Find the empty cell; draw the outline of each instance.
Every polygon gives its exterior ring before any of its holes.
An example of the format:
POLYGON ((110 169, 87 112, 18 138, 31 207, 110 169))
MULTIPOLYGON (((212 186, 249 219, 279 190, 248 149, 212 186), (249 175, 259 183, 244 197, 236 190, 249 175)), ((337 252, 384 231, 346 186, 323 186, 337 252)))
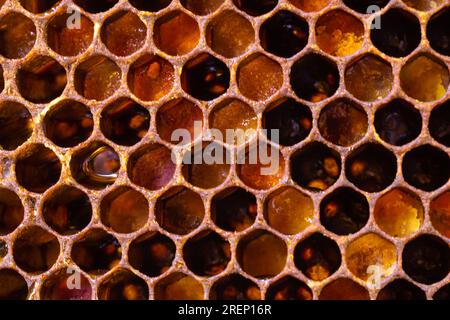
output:
POLYGON ((277 6, 278 2, 278 0, 233 0, 234 5, 239 9, 252 16, 258 16, 263 15, 270 12, 271 11, 277 6))
POLYGON ((0 54, 8 59, 17 59, 25 57, 31 50, 34 46, 36 41, 36 28, 32 20, 21 14, 16 12, 9 12, 0 19, 0 40, 3 44, 0 48, 0 54))
POLYGON ((80 272, 77 276, 78 278, 74 282, 74 272, 79 272, 70 268, 64 268, 55 272, 54 272, 45 279, 42 284, 39 291, 39 298, 42 300, 92 300, 92 288, 91 284, 86 276, 80 272))
POLYGON ((145 54, 138 59, 130 66, 127 77, 128 86, 131 92, 137 97, 142 100, 149 101, 159 100, 171 91, 174 80, 174 68, 168 61, 158 56, 149 54, 145 54))
POLYGON ((291 276, 286 276, 271 284, 267 289, 265 299, 268 300, 275 300, 279 301, 292 300, 313 300, 313 295, 312 290, 302 281, 298 279, 291 276))
POLYGON ((364 37, 364 26, 360 20, 354 16, 342 10, 333 10, 321 16, 317 21, 315 30, 317 43, 320 48, 327 53, 339 57, 351 55, 362 48, 364 37))
POLYGON ((247 50, 255 41, 255 32, 251 23, 243 16, 233 11, 229 10, 222 12, 211 20, 206 29, 206 40, 209 47, 219 54, 227 58, 233 58, 244 54, 247 50))
POLYGON ((299 9, 305 12, 314 12, 319 11, 326 7, 329 4, 330 0, 313 0, 315 1, 307 0, 288 0, 289 2, 290 3, 299 9))
POLYGON ((74 82, 75 90, 82 96, 87 99, 100 101, 108 98, 114 94, 120 86, 120 81, 122 76, 121 71, 115 62, 105 56, 96 55, 86 59, 77 66, 74 75, 74 82))
POLYGON ((408 281, 404 279, 395 279, 388 284, 378 292, 377 300, 426 300, 426 296, 424 292, 420 288, 408 281))
POLYGON ((74 3, 87 12, 95 14, 108 11, 118 3, 118 0, 97 0, 93 1, 89 0, 74 0, 74 3))
POLYGON ((91 135, 93 130, 94 124, 93 116, 89 107, 75 100, 62 100, 48 110, 45 115, 43 122, 43 127, 46 137, 58 146, 65 148, 74 147, 88 139, 91 135))
POLYGON ((266 100, 275 94, 281 87, 283 83, 283 72, 279 63, 263 54, 257 53, 247 58, 239 64, 236 76, 239 90, 243 95, 249 99, 257 101, 266 100))
POLYGON ((163 16, 156 21, 154 26, 153 37, 155 44, 159 49, 172 56, 183 55, 192 51, 197 45, 200 39, 200 30, 196 20, 187 14, 181 11, 173 11, 163 16))
POLYGON ((131 233, 136 231, 143 227, 146 224, 149 217, 149 208, 147 200, 143 194, 129 187, 120 187, 110 192, 101 200, 100 209, 101 220, 104 225, 119 233, 131 233))
POLYGON ((28 109, 21 104, 11 101, 4 101, 0 103, 0 147, 5 150, 10 151, 14 150, 27 141, 32 134, 34 127, 33 119, 28 109))
POLYGON ((203 221, 205 213, 205 208, 202 199, 199 194, 187 188, 178 186, 171 188, 158 198, 155 207, 155 216, 158 223, 162 228, 172 233, 182 235, 188 234, 200 226, 203 221))
MULTIPOLYGON (((428 22, 426 30, 426 35, 431 47, 436 51, 444 55, 450 56, 450 8, 446 7, 431 17, 431 18, 428 22)), ((429 1, 423 1, 427 3, 429 1)))
POLYGON ((224 2, 224 0, 180 0, 181 4, 187 9, 193 13, 202 16, 207 15, 216 11, 224 2))
POLYGON ((122 300, 148 300, 149 294, 149 289, 146 281, 136 275, 127 269, 119 269, 106 277, 99 285, 97 292, 99 300, 115 300, 113 301, 122 300))
POLYGON ((2 283, 2 286, 0 286, 0 300, 26 300, 28 295, 28 287, 27 283, 23 277, 16 271, 12 269, 0 269, 0 283, 2 283))
POLYGON ((57 6, 60 1, 61 0, 19 0, 21 5, 27 10, 32 13, 35 14, 39 14, 44 13, 49 11, 56 6, 57 6))
POLYGON ((24 208, 22 203, 20 199, 17 194, 13 191, 5 188, 0 188, 0 236, 6 235, 14 231, 21 223, 24 217, 24 208))
POLYGON ((435 140, 447 147, 450 147, 450 101, 448 101, 443 104, 434 108, 431 112, 429 120, 428 127, 430 134, 435 140))
POLYGON ((103 23, 100 34, 101 35, 101 39, 110 52, 118 56, 128 56, 139 50, 145 43, 147 31, 146 25, 144 23, 138 16, 131 12, 127 11, 119 11, 106 19, 103 23))
POLYGON ((171 0, 154 0, 150 1, 146 0, 129 0, 130 4, 136 8, 141 11, 156 12, 161 10, 167 7, 173 1, 171 0))
POLYGON ((90 223, 92 216, 92 206, 89 198, 87 194, 75 187, 67 185, 60 185, 51 191, 45 198, 42 205, 42 215, 46 224, 61 235, 72 235, 82 230, 90 223))
POLYGON ((450 191, 446 191, 435 198, 430 202, 430 214, 429 212, 431 222, 434 228, 445 237, 450 238, 450 191))
POLYGON ((277 236, 265 230, 253 230, 253 231, 240 240, 236 250, 237 260, 242 270, 253 277, 263 279, 272 278, 281 273, 285 266, 287 258, 287 247, 283 240, 277 236))
POLYGON ((177 272, 173 273, 157 282, 154 288, 154 296, 155 300, 204 300, 204 290, 202 284, 197 280, 193 277, 182 273, 177 272))
POLYGON ((348 7, 360 13, 374 13, 374 11, 378 11, 385 7, 389 2, 391 0, 343 0, 344 4, 348 7))
POLYGON ((214 300, 232 300, 236 301, 251 300, 261 300, 261 293, 259 288, 253 281, 238 274, 232 274, 224 277, 216 281, 213 285, 210 291, 209 299, 214 300))
POLYGON ((319 300, 370 300, 369 292, 362 286, 356 282, 348 278, 339 278, 334 280, 323 287, 319 295, 319 300))
POLYGON ((164 273, 170 268, 175 257, 176 246, 172 240, 166 236, 158 232, 147 232, 131 242, 128 253, 128 260, 131 266, 145 275, 152 277, 156 277, 164 273))

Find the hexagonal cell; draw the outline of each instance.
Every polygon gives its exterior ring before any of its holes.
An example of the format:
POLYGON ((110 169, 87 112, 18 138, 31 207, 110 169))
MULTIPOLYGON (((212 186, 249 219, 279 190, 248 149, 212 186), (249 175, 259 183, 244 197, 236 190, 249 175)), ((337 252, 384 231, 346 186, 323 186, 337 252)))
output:
POLYGON ((350 279, 346 278, 339 278, 334 280, 323 287, 319 295, 319 300, 370 300, 369 292, 365 288, 359 284, 350 279))
POLYGON ((230 83, 230 72, 226 64, 208 53, 201 53, 186 63, 183 67, 181 78, 181 85, 184 91, 197 99, 207 101, 215 99, 223 94, 228 90, 230 83))
POLYGON ((37 14, 45 13, 57 5, 60 1, 61 0, 19 0, 21 5, 27 10, 32 13, 37 14))
POLYGON ((105 137, 119 145, 131 146, 139 142, 147 133, 150 127, 150 114, 148 110, 131 99, 122 97, 105 107, 101 113, 100 124, 101 130, 105 137))
POLYGON ((120 86, 121 76, 121 71, 117 64, 106 56, 96 55, 88 58, 79 64, 76 68, 74 76, 74 85, 75 89, 79 94, 87 99, 100 101, 108 98, 114 94, 120 86))
POLYGON ((204 290, 201 282, 190 276, 182 273, 176 273, 172 274, 161 280, 157 282, 154 288, 154 296, 155 300, 203 300, 204 296, 204 290))
POLYGON ((348 99, 343 98, 333 101, 322 109, 318 121, 318 127, 321 134, 324 138, 333 144, 346 147, 354 144, 364 137, 368 128, 368 116, 364 109, 355 102, 348 99))
POLYGON ((158 56, 149 54, 145 54, 138 59, 130 66, 127 77, 127 81, 130 91, 141 100, 150 101, 158 100, 171 91, 174 79, 174 69, 170 62, 158 56))
POLYGON ((340 187, 329 194, 320 202, 320 223, 328 230, 338 235, 346 235, 357 232, 365 226, 369 218, 369 203, 364 195, 348 187, 340 187))
POLYGON ((439 6, 446 1, 442 0, 435 0, 431 1, 427 0, 402 0, 403 2, 412 8, 422 11, 428 11, 434 9, 439 6))
POLYGON ((31 50, 34 46, 36 41, 36 28, 32 20, 21 14, 16 12, 11 12, 0 18, 0 40, 3 44, 0 49, 0 54, 6 58, 11 59, 16 59, 25 57, 31 50))
POLYGON ((319 102, 334 95, 339 86, 339 72, 335 63, 321 55, 316 53, 309 53, 301 58, 293 64, 290 74, 290 83, 293 90, 298 97, 304 100, 315 102, 319 102))
POLYGON ((15 149, 21 145, 27 140, 29 139, 32 134, 34 125, 32 116, 26 107, 16 102, 10 101, 4 101, 0 103, 0 123, 2 124, 0 128, 0 147, 6 150, 10 151, 15 149))
POLYGON ((239 90, 243 95, 249 99, 257 101, 266 100, 275 94, 281 87, 283 83, 283 72, 279 63, 263 54, 257 53, 247 58, 239 64, 236 76, 239 90))
POLYGON ((231 10, 227 10, 222 12, 211 20, 206 29, 206 40, 209 47, 217 53, 227 58, 233 58, 241 55, 245 53, 249 47, 255 40, 255 32, 251 23, 243 16, 231 10), (229 37, 231 33, 233 36, 229 37))
POLYGON ((296 234, 302 231, 312 224, 314 216, 314 208, 312 199, 307 195, 292 187, 285 187, 270 194, 266 200, 264 207, 264 216, 269 226, 284 234, 291 235, 296 234))
POLYGON ((401 9, 392 9, 381 15, 374 18, 380 24, 381 28, 372 28, 370 37, 373 44, 381 51, 389 56, 398 57, 403 57, 408 55, 420 44, 421 38, 421 32, 420 23, 417 17, 401 9))
POLYGON ((97 291, 99 300, 148 300, 149 296, 149 289, 147 283, 142 279, 127 269, 120 269, 111 274, 100 283, 97 291))
POLYGON ((278 184, 285 174, 285 160, 279 149, 263 141, 260 140, 255 142, 239 151, 237 163, 237 174, 241 181, 251 188, 258 190, 269 189, 278 184))
POLYGON ((243 144, 252 138, 256 132, 258 119, 256 114, 252 107, 239 99, 229 98, 215 106, 210 113, 209 118, 209 122, 210 128, 219 130, 222 134, 226 143, 231 144, 243 144), (237 135, 237 132, 244 131, 244 136, 237 135), (233 137, 229 138, 229 133, 233 133, 233 137), (237 130, 232 132, 227 131, 228 129, 237 130))
POLYGON ((5 188, 0 188, 0 236, 6 235, 14 231, 21 223, 24 217, 24 208, 22 203, 20 199, 17 194, 13 191, 5 188))
POLYGON ((284 269, 287 259, 287 247, 284 241, 276 235, 264 230, 253 230, 253 231, 240 240, 236 249, 237 260, 242 270, 253 277, 262 279, 267 278, 271 278, 279 274, 284 269))
POLYGON ((25 99, 34 103, 47 103, 59 97, 63 92, 66 86, 67 81, 66 70, 57 61, 50 57, 39 55, 40 56, 35 56, 23 64, 21 66, 16 75, 16 81, 19 92, 25 99))
POLYGON ((25 147, 18 156, 16 162, 15 171, 17 182, 23 187, 29 191, 37 193, 42 193, 59 181, 61 173, 61 162, 54 152, 42 144, 30 144, 25 147))
POLYGON ((60 252, 60 245, 58 239, 52 234, 38 226, 32 225, 23 230, 14 241, 13 246, 13 254, 14 260, 17 266, 27 273, 40 274, 50 269, 58 259, 60 252))
POLYGON ((0 286, 0 300, 26 300, 28 295, 28 287, 27 283, 23 277, 16 271, 12 269, 0 269, 0 283, 2 283, 2 286, 0 286))
POLYGON ((100 36, 102 41, 108 49, 109 51, 118 56, 128 56, 139 50, 144 44, 146 39, 147 31, 146 25, 144 23, 137 15, 129 11, 118 11, 104 21, 100 32, 100 36))
POLYGON ((219 274, 224 271, 227 267, 231 258, 231 249, 228 241, 212 230, 204 230, 193 237, 189 238, 183 247, 183 257, 186 265, 191 271, 197 275, 207 277, 213 276, 219 274))
POLYGON ((128 175, 131 181, 135 184, 150 190, 156 190, 161 188, 169 183, 175 173, 176 165, 171 159, 171 151, 163 145, 157 144, 149 144, 141 147, 130 156, 128 163, 128 175))
POLYGON ((278 2, 278 0, 233 0, 234 5, 239 9, 243 11, 252 16, 258 16, 263 15, 271 11, 277 6, 278 2))
MULTIPOLYGON (((445 31, 450 29, 450 11, 448 7, 443 9, 436 14, 432 16, 427 25, 426 31, 426 35, 431 47, 436 51, 444 55, 450 56, 450 35, 445 31)), ((427 3, 429 1, 423 1, 427 3)))
POLYGON ((161 10, 168 6, 172 1, 173 0, 154 0, 150 1, 146 0, 129 0, 130 4, 136 8, 141 11, 156 12, 161 10))
POLYGON ((409 103, 400 99, 395 99, 376 111, 374 122, 375 128, 380 138, 386 142, 396 146, 400 146, 410 142, 416 139, 420 133, 422 128, 422 118, 420 112, 409 103))
POLYGON ((70 163, 70 168, 73 178, 79 183, 91 189, 102 189, 111 184, 113 184, 118 176, 118 172, 120 169, 120 158, 114 149, 100 141, 94 141, 82 149, 75 152, 72 156, 70 163))
POLYGON ((268 52, 280 57, 288 58, 293 56, 302 50, 307 45, 309 36, 309 26, 305 19, 287 10, 277 11, 275 15, 264 21, 260 28, 259 35, 262 47, 268 52))
POLYGON ((224 1, 225 0, 180 0, 181 4, 187 9, 196 15, 201 15, 199 16, 207 15, 214 12, 221 6, 224 1))
POLYGON ((341 161, 339 153, 323 144, 318 142, 312 142, 293 154, 291 157, 291 176, 293 181, 304 188, 314 191, 322 191, 333 185, 340 176, 341 168, 341 161))
POLYGON ((90 223, 92 215, 92 208, 89 197, 82 191, 72 186, 66 185, 60 185, 44 198, 42 206, 42 215, 47 225, 60 234, 65 235, 72 235, 82 230, 90 223))
POLYGON ((265 110, 263 114, 263 127, 268 130, 267 133, 268 138, 272 140, 272 130, 278 130, 276 132, 278 136, 278 143, 284 146, 291 146, 296 144, 305 139, 309 134, 312 128, 312 113, 308 107, 295 101, 293 98, 282 98, 269 105, 265 110))
POLYGON ((234 231, 240 232, 250 227, 254 223, 257 213, 257 206, 256 197, 250 192, 238 187, 230 187, 215 195, 212 200, 211 207, 211 217, 215 224, 220 228, 227 231, 236 232, 234 231))
POLYGON ((406 182, 416 188, 427 191, 431 191, 439 188, 447 182, 450 176, 450 158, 448 154, 442 150, 431 145, 427 144, 413 149, 405 154, 402 165, 403 175, 406 182))
POLYGON ((47 38, 47 43, 50 48, 57 53, 64 56, 76 56, 86 51, 93 41, 94 31, 94 23, 89 18, 84 15, 80 14, 80 18, 79 23, 75 29, 72 25, 72 14, 63 12, 51 18, 47 25, 47 30, 46 34, 47 38))
POLYGON ((158 134, 165 141, 175 144, 185 144, 193 141, 176 140, 176 138, 181 138, 173 134, 176 130, 183 129, 187 130, 190 134, 191 140, 194 140, 200 136, 203 125, 203 111, 193 102, 183 98, 178 98, 168 102, 159 108, 156 117, 156 126, 158 134), (198 133, 196 129, 201 129, 198 133))
POLYGON ((100 275, 105 273, 119 263, 122 255, 122 248, 117 238, 102 229, 95 228, 91 229, 80 238, 75 241, 71 249, 71 257, 76 264, 84 271, 93 275, 100 275))
POLYGON ((147 200, 143 194, 129 187, 120 187, 110 192, 101 200, 100 207, 100 214, 102 223, 106 226, 112 228, 115 232, 124 233, 131 233, 136 231, 143 227, 146 224, 149 217, 149 206, 147 200))
POLYGON ((214 142, 206 142, 202 144, 198 143, 188 152, 184 155, 183 162, 182 173, 185 180, 194 186, 205 189, 215 188, 225 182, 230 172, 230 152, 223 146, 213 141, 214 142))
POLYGON ((40 294, 39 298, 42 300, 91 300, 92 296, 92 287, 87 277, 77 270, 72 268, 63 268, 47 277, 40 288, 40 294), (74 279, 75 272, 77 279, 74 279))
POLYGON ((155 23, 153 34, 154 44, 161 50, 168 54, 173 56, 186 54, 192 51, 197 45, 200 39, 200 30, 196 20, 187 14, 181 11, 173 11, 158 19, 155 23))
POLYGON ((450 147, 450 100, 432 110, 430 115, 428 127, 430 134, 436 141, 446 146, 446 147, 450 147))
POLYGON ((188 234, 200 226, 204 218, 205 212, 203 201, 199 194, 185 187, 173 187, 167 191, 157 199, 154 211, 156 220, 161 227, 172 233, 182 235, 188 234))
POLYGON ((435 198, 430 202, 430 214, 429 212, 431 222, 434 228, 445 237, 450 238, 450 191, 446 191, 435 198))
POLYGON ((96 14, 110 10, 113 7, 118 3, 118 0, 98 0, 94 1, 88 0, 73 0, 76 5, 77 5, 86 11, 90 13, 96 14))
POLYGON ((384 287, 384 288, 380 290, 377 296, 377 300, 426 300, 426 296, 424 292, 420 288, 408 281, 404 279, 395 279, 384 287))
POLYGON ((317 43, 320 48, 327 53, 339 57, 351 55, 362 48, 364 37, 364 26, 360 20, 354 16, 342 10, 333 10, 319 17, 315 30, 317 43))
POLYGON ((377 224, 384 232, 394 237, 405 237, 414 233, 420 229, 424 219, 424 211, 421 200, 416 195, 405 189, 396 188, 389 191, 379 198, 377 199, 374 210, 374 217, 377 224))
POLYGON ((446 277, 450 270, 450 249, 448 243, 436 236, 428 234, 423 234, 408 242, 403 248, 402 259, 403 269, 407 275, 417 282, 429 285, 430 284, 440 281, 446 277))
POLYGON ((312 290, 303 282, 291 276, 286 276, 281 279, 275 282, 268 287, 265 298, 267 300, 313 300, 313 295, 312 290))
POLYGON ((368 233, 351 241, 348 245, 345 251, 345 257, 348 270, 352 272, 357 277, 365 281, 366 281, 370 278, 372 273, 376 272, 380 280, 392 274, 396 268, 397 262, 397 251, 394 244, 375 233, 368 233))
POLYGON ((360 189, 367 192, 379 192, 388 187, 395 180, 397 169, 397 161, 396 157, 392 152, 381 145, 376 143, 367 143, 355 150, 346 158, 345 169, 347 179, 360 189))
POLYGON ((390 0, 343 0, 344 4, 355 11, 361 13, 373 13, 376 9, 377 11, 383 8, 388 4, 390 0))
POLYGON ((317 0, 313 1, 307 0, 288 0, 290 3, 299 9, 305 12, 314 12, 319 11, 326 7, 329 4, 330 0, 317 0))
POLYGON ((391 65, 387 62, 379 57, 372 54, 367 54, 353 62, 348 66, 345 72, 345 81, 346 89, 355 97, 360 100, 370 102, 384 98, 391 92, 393 86, 394 78, 391 65))
POLYGON ((327 278, 337 271, 341 264, 341 255, 340 250, 335 241, 319 233, 315 233, 302 240, 296 245, 294 252, 294 262, 296 267, 308 278, 315 281, 321 281, 327 278))
POLYGON ((433 300, 443 300, 447 301, 450 300, 450 284, 446 284, 434 293, 433 298, 433 300))
POLYGON ((260 300, 261 298, 261 293, 259 288, 253 281, 238 274, 232 274, 224 277, 216 281, 213 285, 210 291, 209 299, 214 300, 260 300))
POLYGON ((46 113, 43 122, 43 127, 46 137, 58 146, 65 148, 74 147, 88 139, 91 135, 93 130, 94 124, 93 116, 89 107, 75 100, 63 100, 49 109, 46 113))
POLYGON ((450 82, 450 77, 448 69, 446 65, 435 57, 425 54, 421 54, 408 60, 402 68, 400 72, 400 85, 404 92, 409 96, 417 100, 425 102, 434 101, 440 99, 445 95, 450 82))
POLYGON ((174 242, 166 236, 158 232, 147 232, 131 242, 128 253, 128 260, 131 266, 145 275, 152 277, 156 277, 167 271, 171 266, 175 256, 176 247, 174 242))

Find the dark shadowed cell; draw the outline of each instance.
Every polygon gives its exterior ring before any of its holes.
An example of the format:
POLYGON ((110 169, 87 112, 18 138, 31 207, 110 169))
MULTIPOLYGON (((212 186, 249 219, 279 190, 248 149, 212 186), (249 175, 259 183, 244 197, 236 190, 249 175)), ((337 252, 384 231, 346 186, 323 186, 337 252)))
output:
POLYGON ((273 10, 278 3, 278 0, 233 0, 234 3, 236 7, 250 15, 255 16, 259 16, 267 13, 273 10))
POLYGON ((420 288, 408 281, 404 279, 396 279, 391 282, 382 289, 380 291, 377 296, 377 300, 426 300, 426 296, 424 292, 420 288))
POLYGON ((259 287, 252 281, 238 274, 232 274, 222 278, 215 282, 211 289, 210 295, 210 299, 217 300, 261 300, 261 295, 259 287))
POLYGON ((428 126, 431 136, 437 141, 445 146, 450 147, 450 101, 448 101, 443 104, 437 107, 431 112, 429 120, 429 126, 428 126))
POLYGON ((438 52, 444 55, 450 56, 450 11, 449 7, 446 7, 433 16, 429 21, 427 27, 426 34, 432 48, 438 52))

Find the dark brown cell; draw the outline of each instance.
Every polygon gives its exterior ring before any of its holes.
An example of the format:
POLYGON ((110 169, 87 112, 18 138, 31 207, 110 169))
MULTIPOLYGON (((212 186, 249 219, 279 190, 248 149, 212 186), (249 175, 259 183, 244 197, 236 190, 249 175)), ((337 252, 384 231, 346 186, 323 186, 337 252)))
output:
POLYGON ((319 300, 370 300, 369 292, 365 288, 359 284, 350 279, 346 278, 339 278, 324 286, 321 291, 319 295, 319 300))
POLYGON ((0 40, 3 44, 0 48, 0 54, 6 58, 11 59, 17 59, 25 57, 31 50, 34 46, 36 41, 36 28, 32 20, 21 14, 16 12, 8 13, 0 19, 0 40))
POLYGON ((55 189, 44 199, 42 207, 42 214, 45 222, 54 230, 60 234, 65 235, 72 235, 84 229, 88 225, 91 220, 92 214, 92 207, 88 196, 82 191, 72 186, 66 185, 61 185, 55 189))
POLYGON ((339 269, 341 262, 341 254, 338 246, 335 241, 319 233, 315 233, 300 241, 296 246, 294 252, 294 262, 296 267, 306 276, 312 280, 319 281, 326 279, 339 269))
POLYGON ((231 251, 229 242, 221 237, 220 235, 213 231, 209 230, 204 230, 191 238, 183 245, 183 257, 187 267, 196 275, 210 277, 219 274, 225 270, 231 258, 231 251))
POLYGON ((200 100, 204 100, 208 101, 217 98, 223 94, 228 90, 230 82, 230 71, 224 62, 207 53, 202 53, 190 60, 183 66, 183 70, 181 76, 181 85, 183 90, 195 98, 200 100))
POLYGON ((132 267, 144 274, 151 277, 156 277, 167 271, 171 266, 175 256, 176 247, 174 242, 166 236, 158 232, 147 232, 131 242, 128 253, 128 261, 132 267))
POLYGON ((414 140, 420 134, 422 127, 422 119, 419 111, 416 109, 409 103, 403 100, 397 99, 390 102, 376 111, 374 122, 375 128, 380 138, 386 142, 396 146, 401 146, 414 140))
POLYGON ((97 291, 99 300, 148 300, 149 294, 149 289, 147 283, 143 279, 126 269, 120 269, 111 274, 100 283, 97 291))
POLYGON ((224 277, 216 281, 211 288, 209 298, 212 300, 259 300, 261 299, 261 295, 259 287, 255 283, 249 279, 242 276, 238 274, 232 274, 224 277))
POLYGON ((402 165, 402 169, 404 178, 407 183, 421 190, 430 191, 437 189, 446 183, 450 176, 450 158, 448 154, 442 150, 428 144, 413 149, 405 154, 402 165))
POLYGON ((450 146, 450 101, 448 101, 443 104, 437 107, 432 110, 430 115, 428 128, 431 135, 435 140, 449 148, 450 146))
POLYGON ((130 4, 139 10, 142 11, 156 12, 161 10, 168 6, 172 1, 173 0, 154 0, 150 1, 146 0, 129 0, 130 4))
POLYGON ((239 232, 244 230, 251 226, 254 222, 257 214, 257 206, 256 197, 251 193, 239 187, 232 187, 224 190, 214 196, 211 206, 211 213, 212 219, 217 226, 222 229, 228 231, 235 232, 235 231, 239 232))
POLYGON ((435 51, 444 55, 450 56, 450 32, 449 34, 450 26, 450 11, 449 7, 445 7, 437 13, 431 17, 431 18, 428 22, 426 30, 426 35, 431 46, 435 51))
POLYGON ((313 300, 313 295, 312 290, 302 281, 298 279, 291 276, 286 276, 281 279, 275 282, 268 287, 265 298, 267 300, 313 300))
POLYGON ((450 284, 446 284, 438 290, 437 290, 433 296, 433 300, 443 300, 447 301, 450 300, 450 284))
POLYGON ((150 114, 148 110, 133 100, 123 97, 106 106, 101 113, 100 126, 102 132, 106 138, 119 145, 131 146, 139 142, 148 132, 150 125, 150 114))
POLYGON ((13 254, 14 260, 18 267, 28 273, 40 274, 50 269, 54 265, 58 258, 60 253, 60 245, 58 239, 52 234, 38 226, 30 226, 22 231, 18 237, 14 240, 13 247, 13 254))
POLYGON ((87 277, 76 269, 72 268, 64 268, 52 274, 47 278, 44 281, 40 289, 40 300, 91 300, 92 296, 92 287, 87 277))
POLYGON ((395 155, 390 151, 379 144, 373 143, 368 143, 358 148, 346 159, 345 168, 347 178, 357 187, 363 191, 372 192, 378 192, 389 186, 395 180, 397 169, 397 161, 395 155))
POLYGON ((200 16, 207 15, 214 12, 215 11, 224 3, 224 0, 180 0, 181 4, 187 9, 193 13, 200 16))
POLYGON ((32 192, 42 193, 59 181, 61 173, 61 162, 54 152, 42 144, 31 144, 21 151, 16 161, 15 172, 18 183, 26 189, 32 192))
POLYGON ((103 12, 107 11, 113 7, 114 6, 115 6, 118 1, 119 0, 97 0, 93 1, 89 0, 74 0, 74 3, 86 11, 94 14, 103 12))
POLYGON ((84 271, 94 275, 100 275, 105 273, 119 263, 122 255, 122 248, 117 238, 103 230, 97 228, 95 229, 91 229, 74 243, 71 250, 71 257, 76 264, 84 271))
POLYGON ((48 11, 57 5, 60 1, 61 0, 19 0, 21 5, 27 10, 31 12, 31 13, 38 14, 44 13, 48 11))
POLYGON ((278 2, 278 0, 233 0, 233 2, 237 8, 238 8, 243 11, 252 16, 259 16, 267 13, 271 11, 277 6, 278 2))
POLYGON ((420 288, 408 281, 404 279, 395 279, 384 287, 384 288, 380 290, 377 296, 377 300, 426 300, 426 296, 424 292, 420 288))
POLYGON ((32 116, 27 108, 21 104, 11 101, 3 101, 0 105, 0 146, 5 150, 14 150, 28 140, 32 134, 34 125, 32 116))
POLYGON ((389 2, 391 0, 343 0, 344 4, 350 8, 360 13, 372 13, 376 10, 377 11, 381 9, 386 6, 389 2), (372 6, 376 6, 377 7, 372 7, 372 6))
POLYGON ((160 280, 155 284, 154 291, 154 300, 204 300, 204 289, 202 284, 200 281, 193 277, 180 272, 174 272, 164 278, 160 280))
POLYGON ((291 158, 291 175, 293 180, 299 185, 313 191, 322 191, 334 184, 340 175, 341 169, 341 162, 339 154, 334 150, 329 148, 325 145, 318 142, 313 142, 293 154, 291 158))
POLYGON ((49 109, 45 115, 43 122, 44 133, 50 140, 58 146, 66 148, 76 146, 89 138, 92 133, 94 125, 93 115, 87 106, 75 100, 63 100, 49 109))
POLYGON ((420 283, 431 284, 439 281, 446 277, 450 270, 450 249, 447 243, 440 238, 433 235, 423 234, 408 242, 405 246, 402 253, 403 269, 412 279, 420 283))
POLYGON ((6 235, 14 231, 21 223, 24 217, 24 208, 22 203, 20 199, 17 194, 13 191, 5 188, 0 188, 0 236, 6 235))
POLYGON ((23 277, 16 271, 12 269, 0 269, 0 283, 2 284, 0 287, 0 300, 26 300, 28 293, 28 287, 27 283, 23 277))

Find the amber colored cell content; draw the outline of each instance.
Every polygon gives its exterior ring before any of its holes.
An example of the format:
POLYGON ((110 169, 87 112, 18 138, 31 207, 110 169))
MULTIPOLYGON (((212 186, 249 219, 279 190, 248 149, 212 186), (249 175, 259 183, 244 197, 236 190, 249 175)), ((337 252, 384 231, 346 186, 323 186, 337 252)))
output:
POLYGON ((260 290, 256 284, 252 281, 238 274, 232 274, 218 280, 211 289, 209 298, 213 300, 258 300, 261 298, 261 294, 260 290))
POLYGON ((193 13, 202 16, 207 15, 214 12, 221 6, 224 1, 225 0, 180 0, 181 4, 187 9, 193 13))
POLYGON ((24 217, 24 208, 20 199, 14 191, 4 188, 0 188, 0 235, 6 235, 14 231, 21 223, 24 217))
POLYGON ((319 11, 324 8, 329 4, 330 0, 313 0, 315 1, 307 0, 288 0, 291 4, 303 11, 306 12, 314 12, 319 11))
POLYGON ((286 276, 275 282, 267 289, 266 294, 266 300, 275 300, 279 301, 290 300, 313 300, 313 295, 312 290, 303 282, 291 276, 286 276))
POLYGON ((433 226, 439 232, 446 237, 450 239, 450 191, 447 191, 436 197, 435 199, 431 200, 430 207, 430 219, 433 226))
POLYGON ((14 150, 28 140, 32 134, 34 125, 32 117, 28 109, 21 104, 11 101, 5 101, 0 104, 0 147, 5 150, 14 150))
POLYGON ((204 296, 204 290, 202 284, 197 280, 193 277, 182 273, 174 273, 164 278, 156 283, 155 288, 154 296, 156 300, 203 300, 204 296))
POLYGON ((369 292, 365 288, 359 284, 350 279, 346 278, 339 278, 325 285, 321 291, 319 295, 319 300, 370 300, 369 292))
POLYGON ((2 45, 0 48, 0 54, 4 57, 10 59, 16 59, 25 57, 32 48, 34 47, 36 39, 36 28, 32 20, 21 14, 16 12, 11 12, 0 18, 0 38, 2 45))
POLYGON ((98 290, 98 296, 99 300, 148 300, 149 294, 148 286, 145 281, 127 269, 120 269, 111 274, 100 283, 98 290))
POLYGON ((444 0, 435 0, 431 1, 427 0, 402 0, 403 2, 412 8, 422 11, 428 11, 433 9, 445 2, 444 0))
POLYGON ((92 287, 87 277, 81 273, 79 273, 79 278, 74 279, 73 274, 78 271, 67 268, 65 268, 54 273, 48 278, 44 282, 40 289, 40 300, 90 300, 92 297, 92 287))

